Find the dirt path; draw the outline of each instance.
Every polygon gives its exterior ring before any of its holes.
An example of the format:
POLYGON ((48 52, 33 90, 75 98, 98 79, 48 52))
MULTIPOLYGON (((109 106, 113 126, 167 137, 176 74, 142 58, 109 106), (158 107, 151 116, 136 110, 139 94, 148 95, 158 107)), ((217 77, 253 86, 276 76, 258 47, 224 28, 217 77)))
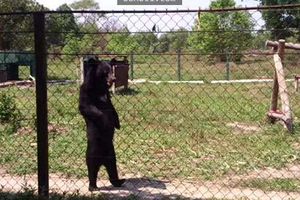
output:
MULTIPOLYGON (((130 175, 126 175, 127 181, 123 188, 118 189, 112 188, 107 180, 99 180, 97 185, 101 186, 101 193, 104 193, 115 198, 121 198, 133 194, 142 197, 142 199, 161 199, 165 197, 174 198, 178 197, 191 199, 214 198, 220 198, 234 199, 238 198, 261 199, 259 200, 270 199, 274 200, 291 199, 300 200, 300 193, 291 192, 263 191, 258 189, 242 188, 235 188, 229 187, 240 181, 255 178, 261 178, 265 179, 276 178, 300 178, 300 166, 293 166, 279 170, 272 169, 252 171, 244 175, 238 176, 229 176, 214 182, 194 182, 174 180, 159 180, 151 179, 130 175)), ((85 195, 89 195, 90 193, 87 188, 88 183, 87 179, 81 179, 67 178, 54 174, 50 174, 49 184, 52 192, 63 193, 76 193, 85 195)), ((20 176, 5 174, 4 170, 0 170, 0 185, 3 191, 17 192, 25 188, 37 189, 37 176, 35 175, 20 176)))

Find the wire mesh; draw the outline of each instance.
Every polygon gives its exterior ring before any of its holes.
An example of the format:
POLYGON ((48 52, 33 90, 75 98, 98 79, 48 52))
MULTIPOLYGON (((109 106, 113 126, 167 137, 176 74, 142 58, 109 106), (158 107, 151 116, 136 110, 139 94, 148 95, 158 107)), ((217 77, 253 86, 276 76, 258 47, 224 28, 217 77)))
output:
MULTIPOLYGON (((83 81, 83 71, 89 58, 97 56, 101 60, 109 61, 115 57, 125 68, 119 75, 128 78, 128 87, 120 86, 112 91, 111 100, 120 117, 121 129, 115 132, 114 140, 119 176, 126 179, 125 185, 119 189, 110 185, 106 171, 101 167, 98 177, 99 194, 112 198, 155 199, 185 199, 189 198, 222 199, 300 199, 299 181, 299 135, 300 95, 295 88, 299 79, 299 50, 286 49, 284 55, 284 79, 279 79, 278 109, 273 112, 284 114, 287 103, 280 99, 287 93, 293 121, 293 132, 287 132, 282 119, 270 124, 267 115, 271 105, 275 67, 273 56, 277 50, 265 47, 265 41, 284 39, 288 42, 299 43, 299 7, 292 8, 260 9, 245 10, 191 11, 95 12, 45 12, 46 21, 48 113, 50 185, 50 193, 85 195, 94 198, 88 190, 87 168, 85 163, 86 139, 86 125, 78 110, 79 87, 83 81)), ((0 14, 0 27, 0 91, 0 147, 1 151, 0 168, 0 195, 6 196, 6 192, 35 191, 37 187, 37 152, 35 86, 34 36, 32 14, 0 14)))

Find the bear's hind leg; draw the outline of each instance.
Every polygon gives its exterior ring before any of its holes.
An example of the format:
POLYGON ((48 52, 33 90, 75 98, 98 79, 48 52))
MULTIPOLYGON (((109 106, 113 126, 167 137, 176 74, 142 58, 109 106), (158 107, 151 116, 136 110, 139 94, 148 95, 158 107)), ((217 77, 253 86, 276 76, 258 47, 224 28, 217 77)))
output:
POLYGON ((112 185, 116 187, 120 187, 124 184, 125 180, 126 179, 119 179, 117 169, 116 162, 108 162, 110 163, 105 163, 105 165, 107 172, 109 176, 109 179, 112 185))
POLYGON ((100 189, 97 186, 97 175, 100 167, 100 163, 96 160, 98 159, 88 158, 87 159, 88 176, 89 180, 89 191, 96 191, 100 189))

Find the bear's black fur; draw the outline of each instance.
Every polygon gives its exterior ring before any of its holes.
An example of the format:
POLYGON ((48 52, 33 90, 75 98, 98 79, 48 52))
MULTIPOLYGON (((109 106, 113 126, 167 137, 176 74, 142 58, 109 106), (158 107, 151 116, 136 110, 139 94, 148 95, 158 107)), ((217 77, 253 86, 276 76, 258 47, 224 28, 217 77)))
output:
POLYGON ((119 187, 125 182, 125 179, 119 179, 117 171, 115 152, 113 142, 114 130, 115 128, 119 129, 120 125, 118 115, 114 107, 111 102, 110 97, 109 88, 112 84, 115 78, 112 76, 111 63, 91 58, 88 62, 88 69, 83 83, 80 88, 79 101, 79 110, 86 123, 87 131, 87 139, 86 162, 88 170, 89 184, 89 191, 98 190, 97 183, 97 176, 100 166, 105 165, 110 181, 114 186, 119 187))

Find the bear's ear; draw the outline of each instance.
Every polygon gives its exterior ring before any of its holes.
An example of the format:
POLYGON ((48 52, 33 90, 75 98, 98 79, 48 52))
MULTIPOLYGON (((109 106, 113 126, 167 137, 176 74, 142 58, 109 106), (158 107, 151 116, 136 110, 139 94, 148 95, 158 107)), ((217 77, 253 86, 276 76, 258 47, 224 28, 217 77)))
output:
POLYGON ((110 62, 110 65, 113 66, 117 64, 117 60, 114 58, 112 58, 110 62))
POLYGON ((93 58, 89 58, 88 63, 89 64, 91 65, 96 64, 96 60, 93 58))
POLYGON ((87 61, 88 65, 88 69, 96 69, 98 65, 98 61, 94 58, 89 58, 88 63, 87 61))

